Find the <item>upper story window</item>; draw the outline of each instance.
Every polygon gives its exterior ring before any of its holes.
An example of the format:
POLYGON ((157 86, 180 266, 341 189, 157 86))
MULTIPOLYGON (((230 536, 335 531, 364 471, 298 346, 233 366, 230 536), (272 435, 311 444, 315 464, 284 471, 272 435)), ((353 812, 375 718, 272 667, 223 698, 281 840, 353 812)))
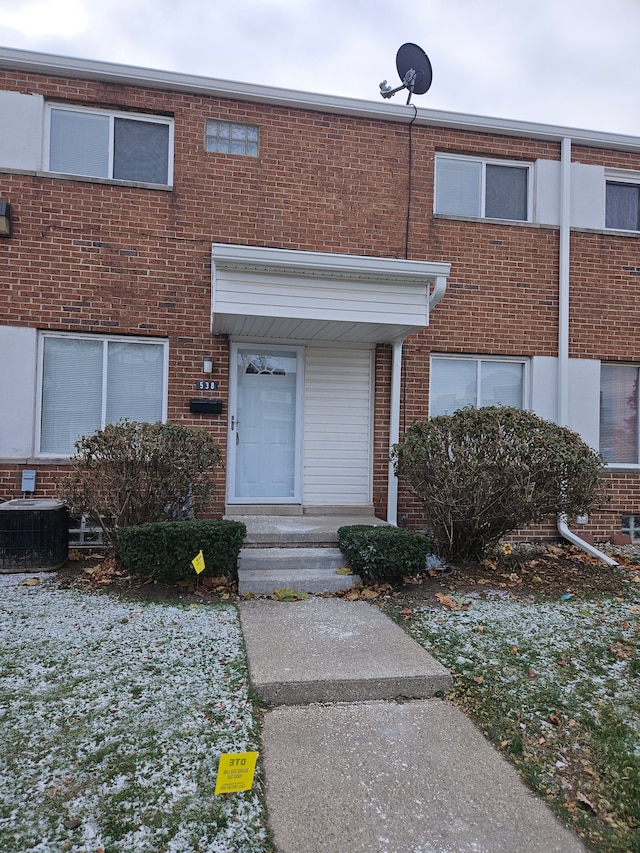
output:
POLYGON ((460 157, 441 154, 436 157, 435 213, 472 217, 527 221, 531 220, 530 207, 530 187, 532 168, 530 164, 493 161, 469 157, 460 157))
POLYGON ((48 136, 47 171, 64 174, 170 186, 172 179, 173 120, 168 118, 57 105, 48 105, 48 136))
POLYGON ((606 181, 606 203, 605 228, 634 231, 640 231, 640 183, 616 181, 606 181))
POLYGON ((205 147, 208 152, 226 153, 258 157, 259 129, 256 125, 237 123, 211 119, 207 121, 205 147))
POLYGON ((634 465, 640 463, 639 450, 639 420, 638 416, 639 390, 639 365, 602 364, 600 383, 600 452, 607 463, 634 465))
POLYGON ((526 369, 526 362, 522 359, 504 359, 469 356, 432 356, 429 395, 431 417, 446 414, 452 414, 459 409, 469 406, 477 408, 495 405, 501 405, 524 408, 526 369))
POLYGON ((39 367, 39 421, 38 452, 42 454, 71 455, 74 451, 74 443, 81 436, 88 435, 122 419, 152 423, 166 420, 168 342, 156 339, 136 339, 111 336, 78 335, 61 333, 43 333, 40 340, 39 367))

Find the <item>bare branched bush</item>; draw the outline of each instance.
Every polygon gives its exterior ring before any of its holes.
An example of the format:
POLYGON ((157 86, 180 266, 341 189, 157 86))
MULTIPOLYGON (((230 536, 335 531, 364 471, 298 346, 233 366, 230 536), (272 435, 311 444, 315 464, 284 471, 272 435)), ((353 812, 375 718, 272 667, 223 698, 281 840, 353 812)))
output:
POLYGON ((85 515, 102 529, 104 542, 118 554, 118 529, 146 523, 165 520, 172 521, 191 518, 200 510, 206 508, 215 490, 212 471, 220 463, 221 455, 216 440, 205 430, 168 423, 146 423, 122 421, 76 441, 76 454, 71 460, 71 471, 60 484, 59 493, 73 511, 85 515))
POLYGON ((453 414, 415 422, 392 451, 392 460, 397 474, 405 479, 422 504, 442 554, 450 559, 478 558, 508 532, 543 520, 558 513, 573 515, 586 513, 601 505, 605 498, 602 460, 577 434, 526 411, 508 407, 495 406, 477 409, 465 408, 453 414))

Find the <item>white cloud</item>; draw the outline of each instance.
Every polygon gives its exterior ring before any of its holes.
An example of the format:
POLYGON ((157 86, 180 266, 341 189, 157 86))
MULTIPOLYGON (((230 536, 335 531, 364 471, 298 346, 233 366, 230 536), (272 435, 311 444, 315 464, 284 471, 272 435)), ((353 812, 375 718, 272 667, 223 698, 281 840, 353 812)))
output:
POLYGON ((64 2, 51 2, 51 0, 24 0, 19 5, 8 0, 0 5, 2 12, 2 29, 14 30, 24 36, 36 39, 48 36, 62 36, 66 38, 76 37, 83 33, 88 26, 89 18, 89 13, 84 0, 64 0, 64 2))
POLYGON ((236 0, 224 4, 219 0, 59 0, 0 0, 0 42, 8 46, 205 75, 217 78, 379 100, 378 85, 384 77, 395 84, 395 54, 402 42, 415 41, 430 55, 435 77, 430 93, 414 101, 424 107, 640 134, 640 64, 637 60, 637 35, 640 30, 639 0, 581 0, 579 5, 573 0, 437 0, 401 4, 382 0, 236 0))

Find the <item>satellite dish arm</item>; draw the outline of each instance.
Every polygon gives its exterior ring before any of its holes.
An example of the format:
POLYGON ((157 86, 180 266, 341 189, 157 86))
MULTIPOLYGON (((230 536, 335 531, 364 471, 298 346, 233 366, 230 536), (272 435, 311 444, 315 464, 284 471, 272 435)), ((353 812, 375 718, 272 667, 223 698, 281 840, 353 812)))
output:
POLYGON ((417 76, 417 72, 411 67, 404 76, 402 84, 394 89, 387 85, 387 81, 385 80, 380 83, 380 93, 383 98, 389 98, 399 91, 405 89, 409 89, 409 94, 407 104, 409 104, 413 92, 417 76))

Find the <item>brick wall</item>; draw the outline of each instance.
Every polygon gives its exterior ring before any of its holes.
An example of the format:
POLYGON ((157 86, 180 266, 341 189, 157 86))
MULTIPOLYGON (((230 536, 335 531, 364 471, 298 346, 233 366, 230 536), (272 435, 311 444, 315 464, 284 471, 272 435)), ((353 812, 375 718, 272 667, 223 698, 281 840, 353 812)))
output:
MULTIPOLYGON (((433 215, 434 160, 437 151, 498 157, 560 159, 559 143, 419 126, 413 126, 412 202, 408 247, 405 243, 408 174, 408 125, 130 86, 1 71, 0 86, 64 102, 175 116, 174 188, 168 191, 32 175, 0 174, 0 197, 14 203, 14 239, 0 243, 0 323, 67 331, 73 330, 168 338, 170 346, 169 419, 210 428, 225 451, 226 416, 190 416, 188 408, 205 354, 214 356, 220 398, 228 398, 228 341, 209 334, 212 241, 305 250, 446 261, 453 265, 446 296, 433 313, 430 326, 405 343, 404 385, 401 425, 428 414, 429 361, 431 352, 526 356, 557 354, 559 231, 554 228, 466 221, 433 215), (260 154, 256 158, 209 153, 203 150, 206 118, 254 123, 260 126, 260 154)), ((572 233, 571 356, 640 361, 640 304, 630 296, 640 271, 640 242, 635 238, 584 232, 572 233)), ((379 514, 386 512, 386 490, 391 349, 381 345, 376 352, 376 403, 374 437, 374 503, 379 514)), ((640 504, 639 477, 627 474, 611 476, 613 499, 605 511, 593 518, 593 531, 606 532, 624 509, 640 504)), ((640 156, 579 147, 573 159, 589 164, 640 169, 640 156)), ((0 466, 0 497, 18 497, 19 465, 0 466)), ((402 492, 399 510, 418 526, 422 521, 415 501, 402 492)), ((39 466, 39 491, 49 494, 58 466, 39 466)), ((220 472, 215 512, 223 507, 224 473, 220 472)))

